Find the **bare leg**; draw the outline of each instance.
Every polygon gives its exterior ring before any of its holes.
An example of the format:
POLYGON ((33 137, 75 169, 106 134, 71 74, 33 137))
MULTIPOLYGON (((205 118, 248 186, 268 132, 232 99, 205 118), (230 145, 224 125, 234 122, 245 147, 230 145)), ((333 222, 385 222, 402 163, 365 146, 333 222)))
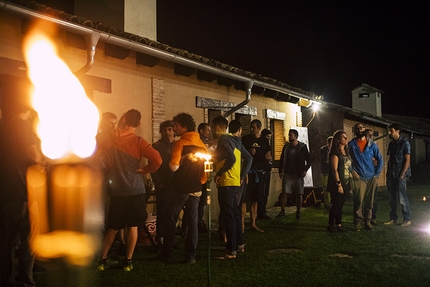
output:
POLYGON ((241 211, 242 217, 241 219, 242 223, 242 233, 244 233, 245 227, 245 223, 246 207, 246 202, 244 202, 241 207, 241 211))
POLYGON ((264 232, 264 230, 262 230, 256 226, 256 222, 257 212, 258 203, 256 202, 252 202, 251 205, 250 215, 251 219, 251 230, 259 231, 260 232, 264 232))
POLYGON ((109 227, 106 231, 103 241, 101 257, 102 259, 106 259, 108 257, 108 253, 115 239, 117 231, 110 228, 109 227))
POLYGON ((126 252, 126 259, 131 261, 134 251, 137 241, 138 237, 138 227, 136 226, 134 227, 129 227, 127 228, 126 237, 126 243, 127 247, 126 252))
POLYGON ((303 195, 300 194, 296 194, 296 202, 297 212, 300 212, 301 210, 303 199, 303 195))
POLYGON ((286 205, 287 201, 287 195, 286 193, 282 193, 282 194, 279 201, 280 201, 281 210, 285 210, 286 205))

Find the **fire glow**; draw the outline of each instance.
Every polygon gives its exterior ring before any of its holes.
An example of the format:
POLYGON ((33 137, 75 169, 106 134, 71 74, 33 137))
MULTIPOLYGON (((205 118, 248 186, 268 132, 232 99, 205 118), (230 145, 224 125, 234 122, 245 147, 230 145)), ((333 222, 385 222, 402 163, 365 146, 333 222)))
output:
POLYGON ((40 34, 36 34, 27 38, 24 48, 25 56, 28 67, 28 75, 34 86, 32 101, 34 109, 38 112, 39 122, 36 130, 41 141, 42 152, 51 159, 57 159, 66 157, 71 154, 84 158, 91 156, 94 151, 96 144, 95 137, 99 119, 98 109, 86 95, 85 91, 79 81, 64 62, 60 59, 54 46, 48 38, 40 34))
POLYGON ((100 232, 98 228, 101 224, 103 219, 101 211, 101 178, 98 172, 94 171, 85 159, 92 155, 96 146, 96 139, 99 117, 98 109, 91 100, 87 97, 84 89, 79 81, 66 64, 61 60, 53 43, 46 35, 36 32, 27 36, 24 45, 24 55, 28 69, 28 76, 33 84, 32 103, 33 107, 38 113, 38 122, 36 126, 36 131, 41 141, 42 153, 53 161, 46 172, 43 167, 37 166, 30 167, 27 172, 27 185, 29 193, 30 210, 34 235, 31 240, 31 246, 36 255, 42 258, 63 258, 71 264, 82 266, 89 264, 92 258, 94 251, 98 249, 100 232))

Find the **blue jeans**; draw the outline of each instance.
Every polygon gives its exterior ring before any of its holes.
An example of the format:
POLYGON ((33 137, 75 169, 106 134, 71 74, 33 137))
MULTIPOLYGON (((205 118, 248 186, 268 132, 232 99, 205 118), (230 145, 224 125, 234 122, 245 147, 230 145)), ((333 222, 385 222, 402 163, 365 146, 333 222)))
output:
POLYGON ((407 193, 406 182, 406 178, 401 179, 395 178, 393 179, 387 179, 387 185, 388 191, 390 195, 390 201, 389 203, 391 208, 390 215, 390 219, 397 221, 398 218, 397 213, 397 202, 399 201, 402 208, 403 221, 410 221, 411 217, 410 207, 408 198, 407 193))
POLYGON ((167 209, 166 226, 164 230, 164 243, 162 249, 162 254, 169 256, 173 254, 174 241, 176 232, 176 223, 177 223, 179 214, 184 207, 187 211, 186 222, 188 230, 185 242, 185 253, 187 259, 194 259, 197 253, 198 235, 198 208, 200 197, 188 195, 171 190, 168 195, 169 201, 167 209))
POLYGON ((222 219, 224 224, 227 240, 226 247, 228 254, 236 254, 238 246, 243 245, 242 225, 241 220, 241 213, 239 209, 239 202, 240 200, 238 192, 239 190, 239 186, 234 186, 224 187, 218 186, 218 198, 220 209, 220 216, 222 219))

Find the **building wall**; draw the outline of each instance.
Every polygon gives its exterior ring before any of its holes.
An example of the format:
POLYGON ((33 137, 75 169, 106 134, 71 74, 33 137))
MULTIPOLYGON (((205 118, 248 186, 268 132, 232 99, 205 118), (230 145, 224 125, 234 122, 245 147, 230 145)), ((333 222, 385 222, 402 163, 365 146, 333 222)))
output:
MULTIPOLYGON (((113 112, 119 117, 128 110, 132 108, 140 111, 142 115, 142 121, 137 133, 150 142, 156 141, 158 133, 158 123, 166 119, 170 119, 179 112, 186 112, 191 114, 198 124, 208 118, 205 109, 196 107, 196 96, 222 100, 238 104, 245 100, 245 92, 234 88, 218 85, 215 81, 211 82, 199 81, 195 74, 189 77, 173 74, 173 63, 160 60, 159 64, 152 68, 136 64, 134 51, 124 60, 109 57, 104 54, 104 43, 100 42, 97 47, 94 66, 85 74, 96 78, 110 81, 111 92, 101 92, 96 89, 91 91, 91 97, 101 113, 108 111, 113 112)), ((0 58, 24 61, 22 51, 21 19, 7 15, 1 15, 0 28, 0 58)), ((286 114, 285 127, 297 126, 296 120, 300 114, 300 108, 295 104, 280 102, 258 95, 252 95, 248 106, 256 107, 257 115, 250 118, 262 120, 263 128, 268 128, 270 121, 264 117, 264 110, 269 109, 286 114)), ((86 64, 87 52, 64 44, 65 32, 59 31, 54 41, 58 46, 58 53, 72 71, 77 71, 86 64)), ((272 190, 268 206, 273 206, 281 189, 276 171, 272 179, 272 190)), ((216 219, 218 211, 216 193, 212 192, 212 211, 216 219)), ((0 74, 9 74, 15 72, 0 67, 0 74)), ((216 191, 216 187, 211 183, 211 190, 216 191)), ((18 71, 24 76, 24 71, 18 71)), ((81 117, 78 110, 76 115, 81 117)))

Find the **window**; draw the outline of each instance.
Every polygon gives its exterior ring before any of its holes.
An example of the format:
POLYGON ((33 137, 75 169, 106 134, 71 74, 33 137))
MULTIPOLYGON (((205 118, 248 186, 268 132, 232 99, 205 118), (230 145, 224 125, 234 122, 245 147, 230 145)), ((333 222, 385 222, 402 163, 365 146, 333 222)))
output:
POLYGON ((271 126, 270 128, 272 132, 272 149, 273 167, 278 168, 279 166, 279 162, 281 155, 283 147, 284 146, 286 141, 285 136, 285 134, 284 121, 278 120, 273 120, 272 118, 271 122, 271 126))

